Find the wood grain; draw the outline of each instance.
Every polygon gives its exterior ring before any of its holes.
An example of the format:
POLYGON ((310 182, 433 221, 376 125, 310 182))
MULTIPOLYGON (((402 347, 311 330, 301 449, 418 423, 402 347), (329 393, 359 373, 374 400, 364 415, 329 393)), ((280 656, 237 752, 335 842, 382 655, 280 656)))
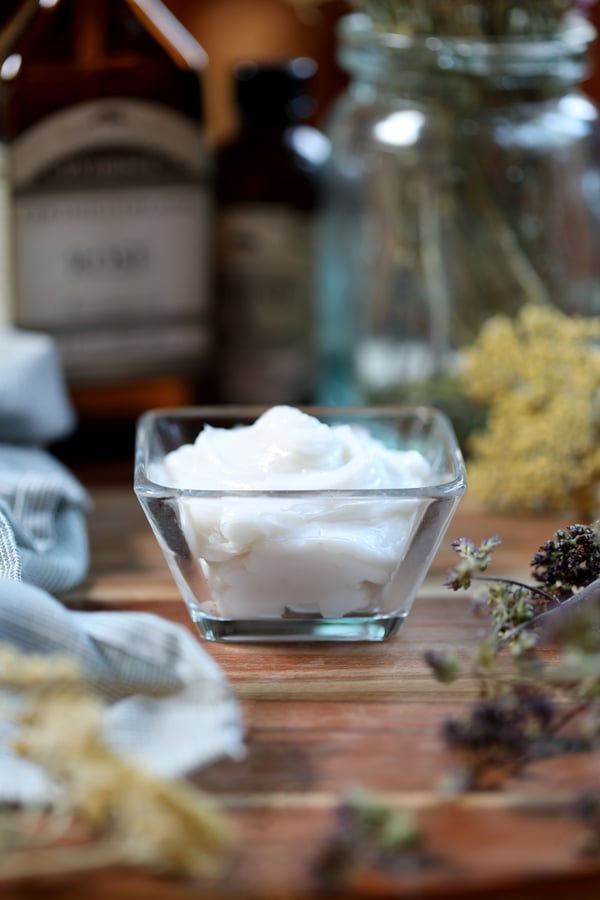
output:
MULTIPOLYGON (((503 538, 492 571, 527 578, 529 560, 539 545, 570 520, 563 517, 523 518, 491 515, 465 499, 400 634, 384 644, 328 645, 246 645, 202 643, 225 671, 241 701, 246 729, 247 756, 241 761, 222 761, 191 776, 193 782, 218 797, 232 816, 240 844, 230 872, 219 886, 196 885, 155 878, 142 872, 116 870, 5 882, 3 896, 10 898, 175 898, 196 897, 305 900, 325 896, 318 888, 314 870, 327 840, 336 827, 339 804, 349 791, 359 788, 376 791, 391 807, 412 812, 438 862, 430 871, 404 871, 391 880, 359 872, 355 881, 334 896, 356 897, 481 898, 485 900, 563 900, 572 893, 580 900, 600 898, 600 864, 581 856, 583 827, 570 810, 573 796, 599 779, 600 755, 592 753, 536 761, 501 791, 451 797, 444 791, 454 763, 439 735, 446 716, 463 710, 476 689, 467 677, 442 687, 433 680, 423 660, 424 649, 448 647, 466 655, 473 647, 483 626, 471 613, 471 598, 442 587, 445 570, 455 561, 449 543, 463 534, 478 540, 496 533, 503 538)), ((94 508, 89 520, 92 565, 88 580, 64 600, 72 609, 143 609, 173 619, 196 633, 131 489, 105 486, 94 492, 94 508)))

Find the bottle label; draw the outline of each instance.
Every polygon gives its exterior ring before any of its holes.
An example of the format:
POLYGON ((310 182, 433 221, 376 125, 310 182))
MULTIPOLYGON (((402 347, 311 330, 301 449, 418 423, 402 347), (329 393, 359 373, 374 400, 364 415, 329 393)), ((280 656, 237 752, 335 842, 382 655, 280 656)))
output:
POLYGON ((52 332, 63 354, 67 374, 74 380, 95 378, 115 365, 121 376, 151 374, 158 368, 182 371, 197 363, 196 350, 208 342, 208 254, 211 205, 208 189, 208 155, 200 129, 176 111, 143 101, 104 99, 76 105, 49 117, 29 129, 13 145, 12 174, 15 197, 15 253, 16 317, 18 326, 52 332), (178 340, 187 330, 187 340, 178 340))
POLYGON ((223 399, 239 402, 279 403, 300 400, 310 393, 310 358, 312 243, 309 215, 282 204, 239 204, 226 209, 220 215, 218 228, 219 316, 222 345, 219 356, 223 399))

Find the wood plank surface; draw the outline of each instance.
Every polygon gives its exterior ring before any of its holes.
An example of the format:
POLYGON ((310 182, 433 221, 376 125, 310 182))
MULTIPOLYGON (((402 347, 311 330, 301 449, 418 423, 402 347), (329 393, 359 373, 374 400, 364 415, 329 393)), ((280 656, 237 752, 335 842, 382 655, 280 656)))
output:
MULTIPOLYGON (((248 752, 242 761, 222 761, 192 775, 190 780, 218 797, 232 817, 239 843, 231 869, 220 885, 208 886, 156 878, 143 872, 111 870, 5 882, 3 896, 10 898, 184 898, 288 898, 292 900, 325 897, 314 874, 323 849, 336 827, 339 804, 349 791, 359 788, 377 792, 393 808, 411 812, 437 864, 423 871, 401 871, 391 879, 358 876, 352 885, 332 896, 364 897, 481 898, 485 900, 563 900, 571 894, 581 900, 600 899, 600 863, 582 856, 583 827, 570 810, 571 799, 579 790, 598 783, 600 755, 592 753, 537 761, 498 792, 480 792, 454 797, 444 790, 454 763, 439 734, 446 717, 463 709, 475 692, 468 678, 443 687, 433 680, 422 658, 426 648, 448 648, 467 653, 477 641, 483 627, 471 613, 471 598, 443 587, 444 574, 455 559, 449 543, 462 534, 477 540, 498 533, 502 541, 492 571, 527 578, 529 559, 542 542, 571 520, 564 517, 525 518, 493 515, 464 500, 406 622, 396 637, 383 644, 247 645, 202 643, 223 668, 242 703, 248 752)), ((90 610, 144 609, 172 619, 196 632, 130 487, 104 485, 93 492, 94 507, 89 519, 92 564, 88 580, 65 599, 70 608, 90 610)))

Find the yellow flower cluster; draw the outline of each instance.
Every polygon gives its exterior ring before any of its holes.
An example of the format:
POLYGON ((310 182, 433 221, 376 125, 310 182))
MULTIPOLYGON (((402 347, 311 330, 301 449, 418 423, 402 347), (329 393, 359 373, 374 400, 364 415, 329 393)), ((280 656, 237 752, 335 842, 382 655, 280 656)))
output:
POLYGON ((571 508, 587 516, 593 515, 596 505, 596 492, 600 476, 600 321, 567 316, 558 310, 544 305, 527 304, 514 319, 500 315, 487 321, 476 340, 466 351, 460 373, 461 387, 467 396, 487 406, 488 416, 485 430, 473 435, 469 447, 472 457, 468 467, 470 491, 494 509, 534 511, 571 508))

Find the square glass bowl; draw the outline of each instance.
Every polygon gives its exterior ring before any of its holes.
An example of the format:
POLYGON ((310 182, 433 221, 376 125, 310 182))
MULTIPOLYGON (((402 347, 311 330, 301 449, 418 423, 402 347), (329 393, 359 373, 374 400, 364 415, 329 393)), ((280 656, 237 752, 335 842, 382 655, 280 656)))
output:
POLYGON ((381 641, 393 635, 405 619, 466 487, 464 463, 453 427, 443 412, 427 407, 384 407, 364 408, 302 407, 303 411, 327 425, 344 424, 365 429, 390 449, 419 451, 431 467, 427 485, 417 487, 302 490, 240 490, 202 489, 170 486, 163 466, 166 455, 183 445, 192 444, 205 424, 222 428, 253 424, 264 408, 220 406, 149 410, 139 418, 136 436, 134 489, 194 622, 203 638, 215 641, 381 641))

